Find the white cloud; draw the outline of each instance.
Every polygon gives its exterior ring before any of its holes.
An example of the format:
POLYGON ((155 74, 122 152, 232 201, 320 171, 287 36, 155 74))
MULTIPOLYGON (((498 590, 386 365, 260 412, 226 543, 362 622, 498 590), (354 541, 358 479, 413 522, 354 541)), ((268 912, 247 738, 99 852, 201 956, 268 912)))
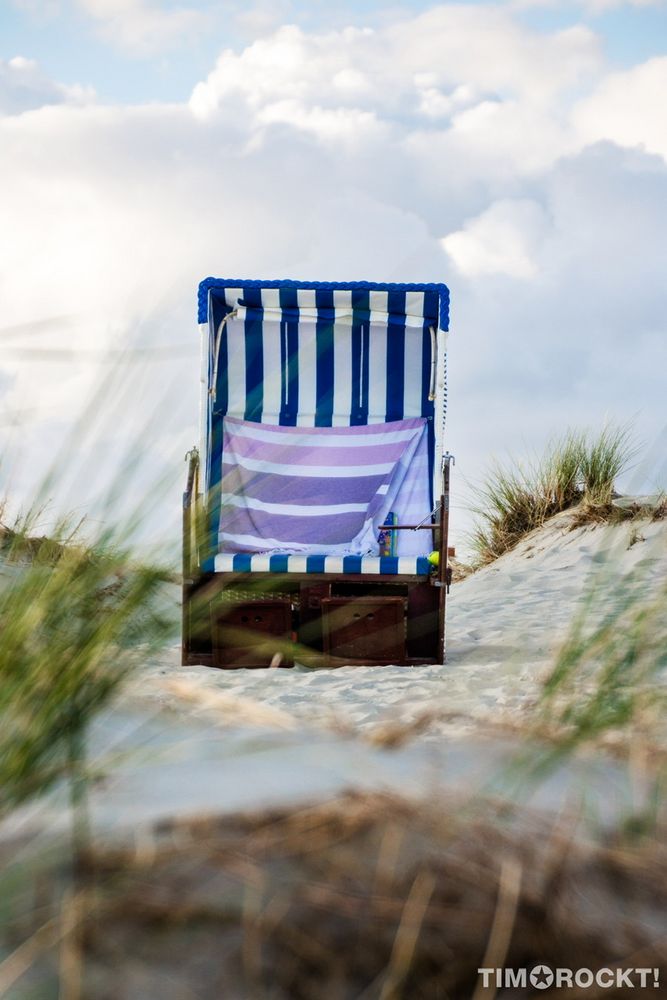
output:
MULTIPOLYGON (((569 0, 570 6, 579 8, 583 11, 594 15, 602 14, 610 10, 626 7, 646 8, 651 7, 662 7, 667 5, 667 0, 569 0)), ((518 11, 536 8, 563 7, 563 0, 509 0, 510 9, 518 11)))
POLYGON ((525 279, 534 277, 537 271, 537 253, 549 230, 549 221, 542 206, 536 202, 524 199, 504 199, 494 203, 476 218, 466 221, 462 230, 449 235, 442 240, 442 244, 460 273, 468 277, 496 275, 525 279))
POLYGON ((209 23, 210 19, 206 9, 179 5, 173 0, 98 0, 9 0, 13 5, 28 12, 32 17, 43 23, 54 22, 65 11, 76 11, 91 19, 101 37, 134 55, 149 56, 183 44, 197 36, 209 23))
POLYGON ((16 56, 6 61, 0 58, 0 114, 19 114, 25 111, 51 104, 84 104, 94 99, 93 89, 79 86, 69 86, 52 81, 44 75, 35 61, 21 56, 16 56))
POLYGON ((243 37, 250 39, 269 33, 292 19, 293 11, 293 0, 256 0, 252 3, 237 1, 236 5, 229 3, 225 9, 225 17, 232 16, 235 29, 241 32, 243 37))
POLYGON ((665 0, 583 0, 585 8, 594 13, 601 13, 613 9, 625 6, 644 7, 660 7, 665 6, 665 0))
POLYGON ((56 16, 61 12, 62 6, 61 0, 10 0, 13 6, 21 10, 24 10, 40 20, 49 20, 56 16))
POLYGON ((184 39, 200 30, 206 21, 205 15, 197 9, 153 3, 149 0, 76 0, 78 7, 97 22, 104 37, 123 48, 141 54, 151 54, 182 43, 184 39))
POLYGON ((667 160, 667 117, 665 113, 665 95, 667 91, 667 56, 655 58, 629 70, 608 75, 590 96, 578 104, 574 111, 574 120, 585 142, 607 139, 624 146, 638 146, 650 152, 660 154, 667 160))
POLYGON ((462 84, 458 86, 449 94, 443 92, 437 85, 437 76, 433 73, 417 73, 414 78, 415 86, 419 95, 419 112, 428 118, 437 119, 449 119, 456 113, 473 104, 476 98, 475 92, 468 84, 462 84))
POLYGON ((544 107, 569 88, 591 76, 601 66, 598 39, 583 26, 542 37, 519 26, 505 11, 491 7, 440 6, 407 21, 394 22, 378 30, 352 28, 326 33, 307 33, 295 25, 282 27, 272 36, 257 40, 240 53, 228 50, 222 53, 213 72, 192 92, 191 107, 198 116, 206 119, 217 112, 245 114, 280 99, 329 106, 348 104, 403 119, 421 111, 427 118, 445 116, 476 100, 520 100, 530 107, 544 107))

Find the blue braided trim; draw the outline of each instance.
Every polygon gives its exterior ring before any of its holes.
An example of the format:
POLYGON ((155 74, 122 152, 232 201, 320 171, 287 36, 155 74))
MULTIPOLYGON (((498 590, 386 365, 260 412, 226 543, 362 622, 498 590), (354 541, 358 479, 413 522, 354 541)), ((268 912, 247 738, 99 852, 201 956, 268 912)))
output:
POLYGON ((360 281, 354 282, 331 282, 299 281, 290 279, 274 280, 222 279, 208 276, 200 282, 198 289, 198 323, 206 323, 208 319, 208 293, 211 288, 263 288, 270 289, 289 288, 319 290, 350 290, 401 292, 437 292, 439 297, 439 328, 445 331, 449 329, 449 290, 444 283, 381 283, 360 281))

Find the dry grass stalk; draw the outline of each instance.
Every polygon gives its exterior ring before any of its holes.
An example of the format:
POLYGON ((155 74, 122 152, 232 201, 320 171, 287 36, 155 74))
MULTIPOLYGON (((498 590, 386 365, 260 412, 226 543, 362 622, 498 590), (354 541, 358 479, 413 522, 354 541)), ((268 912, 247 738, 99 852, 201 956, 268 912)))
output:
POLYGON ((151 863, 139 866, 133 849, 98 849, 92 859, 99 886, 83 934, 83 997, 88 1000, 129 1000, 144 994, 175 1000, 192 995, 201 1000, 251 996, 260 1000, 358 1000, 429 1000, 441 996, 474 996, 481 966, 601 968, 642 954, 642 964, 667 969, 657 932, 667 907, 667 850, 657 837, 605 846, 573 842, 571 822, 554 826, 530 814, 484 806, 462 813, 455 800, 415 804, 383 795, 350 795, 320 806, 162 825, 155 833, 156 853, 151 863))
POLYGON ((59 982, 59 1000, 81 1000, 84 962, 81 930, 85 923, 86 908, 86 893, 75 889, 65 891, 62 903, 61 918, 61 936, 59 982))
POLYGON ((212 691, 190 681, 172 680, 165 684, 165 688, 181 699, 209 712, 220 720, 230 722, 235 725, 243 725, 291 730, 297 729, 298 721, 296 717, 282 710, 253 699, 218 690, 212 691))
POLYGON ((401 994, 410 970, 422 925, 436 884, 436 878, 430 873, 420 871, 415 878, 405 903, 391 953, 385 979, 380 994, 379 1000, 396 1000, 401 994))
MULTIPOLYGON (((497 906, 481 968, 500 968, 504 967, 513 932, 520 895, 522 872, 521 864, 516 858, 508 857, 503 860, 500 876, 497 906)), ((482 996, 489 997, 488 991, 480 980, 475 990, 472 1000, 480 1000, 482 996)), ((494 985, 490 999, 493 1000, 496 991, 494 985)))
POLYGON ((0 963, 0 996, 5 996, 22 976, 36 963, 43 952, 47 951, 60 940, 61 932, 59 919, 54 917, 35 930, 30 937, 23 941, 0 963))

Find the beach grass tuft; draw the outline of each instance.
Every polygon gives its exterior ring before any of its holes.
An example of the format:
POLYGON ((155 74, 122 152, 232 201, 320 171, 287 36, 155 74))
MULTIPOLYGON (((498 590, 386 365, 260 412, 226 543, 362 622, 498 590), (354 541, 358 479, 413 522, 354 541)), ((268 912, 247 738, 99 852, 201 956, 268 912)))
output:
POLYGON ((652 730, 664 728, 667 704, 664 676, 667 669, 667 582, 642 561, 630 572, 619 576, 615 571, 614 551, 610 550, 599 574, 594 575, 544 687, 544 709, 563 749, 569 749, 602 737, 623 735, 625 746, 637 741, 650 741, 652 730))
POLYGON ((476 490, 474 510, 477 520, 471 539, 478 565, 485 565, 511 549, 529 532, 542 526, 547 519, 560 512, 577 507, 578 524, 629 516, 617 511, 612 504, 615 480, 627 467, 635 454, 627 428, 607 427, 596 435, 570 430, 562 437, 551 442, 542 458, 528 463, 497 464, 492 467, 483 485, 476 490))
POLYGON ((171 635, 171 625, 160 609, 159 595, 168 574, 160 567, 136 561, 120 531, 107 530, 93 542, 83 542, 66 519, 41 539, 31 534, 35 518, 30 515, 2 532, 0 578, 0 712, 4 721, 0 735, 0 814, 47 789, 60 778, 71 777, 75 757, 81 758, 85 730, 94 715, 110 700, 134 663, 140 649, 143 655, 171 635))

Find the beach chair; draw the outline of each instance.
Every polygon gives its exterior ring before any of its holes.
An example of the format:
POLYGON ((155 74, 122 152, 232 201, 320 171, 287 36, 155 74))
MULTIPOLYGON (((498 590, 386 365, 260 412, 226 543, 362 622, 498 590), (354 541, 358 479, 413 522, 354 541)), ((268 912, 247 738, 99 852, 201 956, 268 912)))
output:
POLYGON ((445 332, 448 328, 449 293, 446 285, 233 280, 207 278, 199 285, 199 320, 202 344, 200 445, 188 454, 188 476, 183 506, 183 663, 224 667, 371 665, 416 665, 444 662, 446 593, 448 588, 449 457, 443 443, 446 402, 445 332))

